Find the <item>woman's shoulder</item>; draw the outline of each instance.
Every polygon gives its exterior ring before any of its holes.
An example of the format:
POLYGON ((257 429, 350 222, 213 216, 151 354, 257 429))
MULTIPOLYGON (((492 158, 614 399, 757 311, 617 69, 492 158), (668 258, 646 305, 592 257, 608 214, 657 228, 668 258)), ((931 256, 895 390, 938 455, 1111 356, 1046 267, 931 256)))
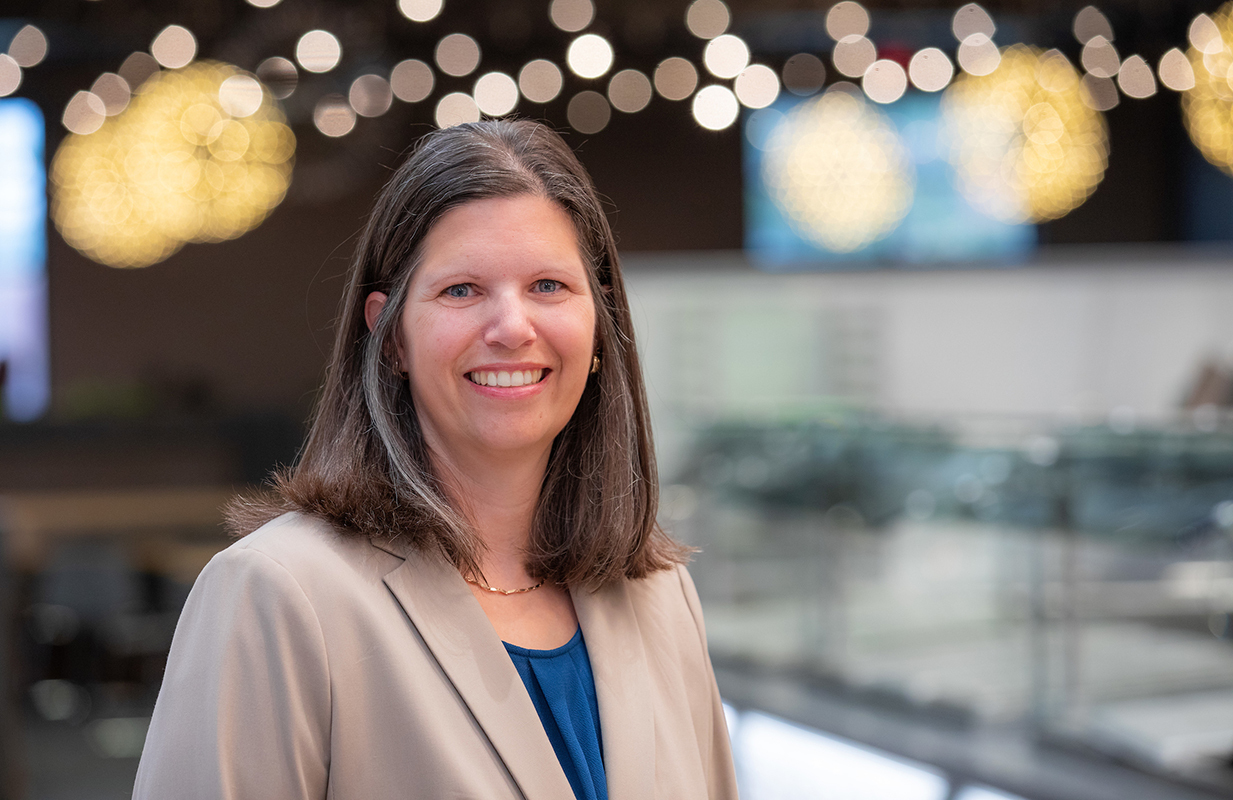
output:
POLYGON ((386 549, 376 547, 368 537, 343 531, 323 519, 299 512, 287 512, 268 522, 235 542, 215 556, 208 568, 224 568, 228 565, 256 561, 271 562, 287 572, 301 585, 313 583, 316 577, 323 574, 336 581, 348 572, 360 571, 370 578, 386 573, 403 560, 386 549))

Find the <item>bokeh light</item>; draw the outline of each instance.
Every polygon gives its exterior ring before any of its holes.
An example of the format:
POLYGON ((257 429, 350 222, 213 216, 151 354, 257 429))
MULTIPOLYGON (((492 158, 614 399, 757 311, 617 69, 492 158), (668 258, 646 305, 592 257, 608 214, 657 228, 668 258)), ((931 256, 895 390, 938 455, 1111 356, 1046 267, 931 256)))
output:
POLYGON ((22 69, 8 54, 0 54, 0 97, 8 96, 18 89, 22 81, 22 69))
POLYGON ((937 48, 924 48, 913 55, 909 65, 908 74, 912 82, 918 89, 928 92, 935 92, 944 89, 950 82, 954 74, 954 66, 950 59, 945 52, 937 48))
POLYGON ((1190 27, 1191 46, 1186 53, 1194 78, 1194 87, 1182 94, 1183 120, 1191 139, 1206 159, 1227 173, 1233 176, 1233 88, 1228 79, 1233 62, 1233 3, 1225 3, 1210 18, 1201 14, 1190 27))
POLYGON ((655 87, 659 94, 666 99, 677 101, 686 99, 694 92, 698 83, 698 72, 691 62, 683 58, 677 57, 669 57, 661 62, 656 68, 653 79, 655 87))
POLYGON ((885 115, 849 91, 834 88, 817 98, 804 102, 789 112, 763 145, 766 152, 763 167, 765 181, 775 201, 799 235, 833 252, 853 252, 885 236, 897 226, 912 204, 915 179, 907 153, 885 115))
POLYGON ((1154 74, 1150 66, 1141 56, 1133 55, 1126 59, 1122 64, 1117 77, 1119 87, 1126 96, 1138 99, 1142 99, 1152 96, 1157 92, 1157 88, 1154 74))
POLYGON ((825 82, 826 72, 825 66, 821 59, 811 53, 797 53, 786 60, 782 73, 784 87, 793 94, 800 96, 808 96, 814 94, 821 89, 825 82))
POLYGON ((734 83, 734 93, 741 104, 748 108, 755 109, 760 109, 770 105, 778 98, 780 87, 779 79, 775 71, 765 65, 755 64, 744 69, 734 83))
POLYGON ((1220 53, 1226 46, 1221 28, 1213 19, 1205 14, 1198 14, 1188 28, 1188 38, 1193 48, 1203 54, 1215 55, 1220 53))
POLYGON ((908 77, 903 67, 893 60, 884 59, 877 61, 867 69, 862 79, 862 88, 867 96, 876 102, 884 104, 891 103, 903 96, 908 84, 908 77))
POLYGON ((499 117, 510 113, 517 105, 519 98, 519 87, 511 76, 501 72, 490 72, 480 77, 474 86, 473 97, 478 108, 483 114, 494 117, 499 117))
POLYGON ((838 42, 848 36, 855 36, 864 37, 868 32, 870 24, 869 14, 863 6, 856 2, 845 0, 831 7, 827 14, 825 23, 827 32, 831 38, 838 42))
POLYGON ((692 34, 703 39, 712 39, 725 33, 731 23, 731 14, 726 4, 721 0, 693 0, 686 12, 686 25, 692 34))
POLYGON ((295 90, 298 84, 298 73, 293 62, 286 58, 275 56, 263 60, 256 69, 256 76, 267 88, 276 99, 284 99, 290 96, 295 90))
POLYGON ((611 118, 611 108, 605 97, 597 91, 585 90, 572 97, 567 107, 567 119, 572 128, 580 133, 590 135, 602 131, 608 124, 611 118))
POLYGON ((22 68, 31 68, 41 63, 48 53, 48 41, 45 34, 36 26, 27 24, 16 33, 10 42, 6 53, 22 68))
POLYGON ((343 95, 334 93, 322 96, 315 105, 313 113, 313 124, 323 135, 334 138, 340 137, 349 133, 354 129, 356 122, 356 113, 343 95))
POLYGON ((1081 52, 1081 63, 1087 72, 1099 78, 1112 78, 1117 74, 1121 66, 1121 61, 1116 49, 1103 35, 1096 35, 1087 41, 1081 52))
POLYGON ((237 74, 227 78, 219 85, 218 94, 220 104, 229 115, 235 118, 241 118, 249 116, 257 112, 265 100, 263 88, 256 78, 246 74, 237 74))
POLYGON ((296 45, 295 54, 296 60, 302 68, 309 72, 318 73, 328 72, 335 68, 341 60, 342 48, 338 38, 328 31, 317 29, 308 32, 301 36, 296 45))
POLYGON ((65 111, 62 117, 62 122, 67 130, 74 134, 83 135, 92 134, 101 127, 106 118, 106 106, 100 98, 88 91, 77 91, 66 105, 65 111))
POLYGON ((991 39, 996 31, 996 26, 991 17, 982 7, 975 3, 970 3, 958 9, 952 19, 952 31, 956 39, 961 42, 976 34, 981 34, 991 39))
POLYGON ((694 97, 692 104, 692 113, 698 124, 707 129, 716 131, 728 128, 735 122, 739 114, 740 105, 735 95, 724 85, 710 85, 700 90, 694 97))
POLYGON ((1039 222, 1061 217, 1085 201, 1103 177, 1108 161, 1108 134, 1103 115, 1091 107, 1091 101, 1076 69, 1057 50, 1044 53, 1021 44, 1003 50, 998 68, 986 76, 960 75, 943 96, 942 111, 952 144, 949 157, 957 172, 959 188, 976 210, 1006 222, 1039 222))
POLYGON ((707 44, 704 50, 703 62, 706 67, 714 76, 725 79, 734 78, 742 72, 749 63, 750 51, 745 42, 737 36, 729 34, 724 34, 713 39, 707 44))
POLYGON ((131 90, 135 93, 141 92, 143 86, 148 79, 160 71, 160 65, 153 57, 146 53, 138 51, 131 54, 124 60, 118 70, 118 74, 127 82, 131 90))
POLYGON ((614 108, 626 113, 635 113, 644 109, 649 103, 653 94, 653 89, 650 79, 640 71, 633 69, 627 69, 617 72, 609 82, 608 91, 608 100, 614 108))
POLYGON ((549 9, 549 16, 554 26, 563 31, 572 33, 580 31, 587 27, 593 20, 595 15, 595 8, 591 0, 552 0, 549 9))
POLYGON ((431 93, 435 84, 434 74, 430 66, 424 62, 417 59, 407 59, 402 61, 391 70, 390 81, 392 93, 401 101, 411 103, 419 102, 427 98, 431 93))
POLYGON ((445 95, 438 101, 435 111, 434 118, 438 127, 443 128, 465 123, 479 121, 481 113, 473 98, 465 93, 459 92, 454 92, 445 95))
MULTIPOLYGON (((220 90, 228 79, 245 74, 228 65, 203 60, 180 70, 159 73, 149 79, 124 112, 103 122, 93 133, 68 135, 58 149, 51 163, 51 215, 66 242, 96 261, 116 267, 142 267, 161 261, 187 242, 209 242, 236 238, 262 222, 284 197, 291 175, 296 140, 272 97, 264 92, 259 109, 241 118, 232 116, 220 99, 220 90)), ((81 92, 70 103, 65 118, 78 105, 101 118, 104 104, 90 93, 81 92)))
POLYGON ((270 8, 276 6, 282 0, 247 0, 248 3, 253 6, 259 8, 270 8))
POLYGON ((590 79, 601 77, 611 68, 614 56, 611 44, 603 37, 596 34, 583 34, 575 39, 569 46, 567 53, 567 65, 579 77, 590 79))
POLYGON ((518 86, 524 97, 535 103, 548 103, 555 99, 560 93, 563 86, 563 76, 561 71, 553 62, 543 59, 536 59, 523 66, 519 73, 518 80, 518 86))
POLYGON ((392 105, 393 95, 390 83, 381 75, 369 73, 358 76, 352 83, 348 92, 348 102, 351 108, 360 116, 371 118, 380 116, 386 113, 392 105))
POLYGON ((1082 79, 1084 86, 1087 91, 1086 95, 1081 94, 1081 98, 1093 109, 1102 112, 1108 111, 1116 107, 1121 102, 1117 86, 1114 79, 1098 77, 1087 73, 1082 79))
POLYGON ((837 71, 850 78, 859 78, 877 59, 876 48, 872 41, 860 35, 853 34, 845 37, 835 44, 832 54, 832 61, 837 71))
POLYGON ((963 71, 974 76, 983 76, 988 75, 998 68, 1001 58, 1000 52, 990 37, 983 33, 978 32, 972 34, 962 41, 957 54, 958 62, 963 71))
POLYGON ((449 76, 460 77, 470 74, 478 67, 481 56, 480 48, 476 40, 469 36, 459 33, 454 33, 443 37, 436 47, 435 54, 435 60, 440 70, 449 76))
POLYGON ((414 22, 428 22, 440 14, 443 4, 442 0, 399 0, 398 7, 403 16, 414 22))
POLYGON ((1194 88, 1196 82, 1194 70, 1183 52, 1177 48, 1172 48, 1162 56, 1158 69, 1158 73, 1162 84, 1171 90, 1181 92, 1194 88))
POLYGON ((195 38, 189 30, 179 25, 169 25, 160 32, 151 43, 150 51, 155 60, 163 67, 170 69, 182 68, 192 62, 196 55, 197 49, 197 43, 195 38))
POLYGON ((1073 32, 1080 44, 1087 44, 1093 37, 1100 36, 1110 42, 1114 40, 1114 33, 1111 25, 1105 15, 1093 6, 1089 5, 1080 10, 1075 16, 1073 24, 1073 32))

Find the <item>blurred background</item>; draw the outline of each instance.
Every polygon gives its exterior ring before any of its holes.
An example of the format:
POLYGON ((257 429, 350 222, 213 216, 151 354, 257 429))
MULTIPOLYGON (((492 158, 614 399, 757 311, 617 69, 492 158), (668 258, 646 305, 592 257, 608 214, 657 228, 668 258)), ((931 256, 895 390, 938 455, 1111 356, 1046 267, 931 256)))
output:
POLYGON ((347 262, 374 194, 418 136, 437 127, 507 113, 542 120, 564 133, 604 193, 624 258, 652 402, 663 485, 662 524, 701 550, 693 562, 745 797, 846 800, 1076 800, 1233 797, 1233 57, 1233 10, 1216 2, 1148 0, 959 3, 802 0, 6 0, 0 7, 0 797, 127 798, 179 610, 199 569, 224 546, 219 505, 295 458, 319 384, 347 262))

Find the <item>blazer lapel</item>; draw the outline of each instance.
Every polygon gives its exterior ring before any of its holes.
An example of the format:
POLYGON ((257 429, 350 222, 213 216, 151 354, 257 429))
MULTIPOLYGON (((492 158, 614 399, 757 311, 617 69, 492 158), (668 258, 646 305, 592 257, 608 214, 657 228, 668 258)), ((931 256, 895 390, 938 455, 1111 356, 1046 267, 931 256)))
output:
POLYGON ((571 591, 574 606, 582 629, 596 684, 609 800, 646 800, 654 796, 655 756, 652 686, 647 656, 626 581, 594 592, 583 589, 571 591))
POLYGON ((442 558, 415 551, 403 552, 388 543, 374 541, 375 545, 406 560, 383 579, 428 646, 524 794, 530 800, 573 800, 574 796, 537 713, 514 666, 486 616, 457 571, 442 558))

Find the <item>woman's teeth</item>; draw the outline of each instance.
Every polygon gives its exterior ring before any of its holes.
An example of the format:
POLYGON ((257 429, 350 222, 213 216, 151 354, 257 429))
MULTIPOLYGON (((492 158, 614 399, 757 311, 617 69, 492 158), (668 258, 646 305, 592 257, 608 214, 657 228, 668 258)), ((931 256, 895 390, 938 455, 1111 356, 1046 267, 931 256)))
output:
POLYGON ((514 387, 538 383, 542 378, 544 369, 516 371, 475 371, 468 374, 468 378, 478 385, 494 387, 514 387))

